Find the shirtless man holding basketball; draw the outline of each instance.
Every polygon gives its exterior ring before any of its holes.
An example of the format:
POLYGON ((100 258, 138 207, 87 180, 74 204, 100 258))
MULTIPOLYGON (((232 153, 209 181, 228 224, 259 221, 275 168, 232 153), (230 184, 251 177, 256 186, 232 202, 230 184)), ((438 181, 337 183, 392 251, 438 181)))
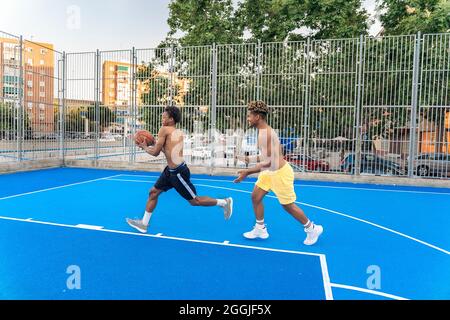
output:
POLYGON ((173 188, 185 199, 193 206, 200 206, 204 207, 217 206, 222 208, 226 221, 231 217, 233 208, 233 202, 232 198, 220 199, 215 199, 204 196, 198 196, 195 188, 190 179, 190 171, 185 162, 183 156, 183 133, 175 126, 181 121, 181 112, 176 106, 170 106, 165 108, 162 118, 162 126, 158 134, 157 143, 153 146, 149 146, 143 141, 137 145, 148 154, 156 157, 163 151, 167 161, 167 166, 151 190, 146 206, 146 209, 142 220, 137 220, 127 219, 127 223, 132 227, 143 233, 147 232, 150 219, 155 208, 160 194, 173 188))

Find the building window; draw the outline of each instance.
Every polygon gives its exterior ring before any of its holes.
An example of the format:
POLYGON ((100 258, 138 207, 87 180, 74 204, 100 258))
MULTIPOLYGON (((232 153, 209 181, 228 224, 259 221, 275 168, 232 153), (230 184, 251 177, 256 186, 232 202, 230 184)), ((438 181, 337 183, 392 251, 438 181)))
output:
POLYGON ((46 54, 47 53, 47 49, 41 49, 40 52, 42 55, 46 54))
POLYGON ((40 92, 39 95, 39 97, 45 97, 45 92, 40 92))
POLYGON ((39 108, 40 110, 44 110, 45 109, 45 105, 41 103, 40 105, 39 103, 39 108))
POLYGON ((33 60, 30 58, 28 58, 27 63, 28 64, 32 66, 33 64, 33 60))
POLYGON ((40 83, 40 87, 45 87, 45 82, 44 81, 40 81, 39 85, 40 83))
POLYGON ((112 66, 108 69, 111 71, 115 71, 115 70, 114 66, 112 66))
POLYGON ((27 83, 28 88, 32 88, 33 86, 33 82, 30 80, 28 80, 27 83))
POLYGON ((46 120, 45 119, 45 115, 44 114, 40 114, 39 116, 39 120, 42 121, 46 120))
POLYGON ((45 64, 44 60, 40 60, 40 65, 44 65, 45 64))
POLYGON ((27 106, 28 104, 28 109, 32 109, 33 107, 33 103, 32 102, 28 102, 27 106))
POLYGON ((31 53, 33 50, 31 47, 27 47, 26 50, 27 51, 31 53))
POLYGON ((28 91, 27 96, 32 97, 33 96, 33 92, 32 91, 28 91))

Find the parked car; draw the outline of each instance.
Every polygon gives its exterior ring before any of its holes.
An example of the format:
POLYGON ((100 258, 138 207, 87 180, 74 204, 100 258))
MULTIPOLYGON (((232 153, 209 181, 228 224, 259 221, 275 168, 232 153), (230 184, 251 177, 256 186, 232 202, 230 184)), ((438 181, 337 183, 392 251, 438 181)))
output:
MULTIPOLYGON (((365 154, 361 154, 360 168, 360 172, 362 173, 390 175, 403 175, 404 173, 400 165, 395 162, 381 157, 373 154, 365 154)), ((355 167, 355 159, 356 157, 354 153, 351 153, 346 155, 344 159, 341 162, 341 170, 345 172, 354 173, 355 167)))
POLYGON ((433 175, 446 176, 450 175, 450 154, 438 153, 432 154, 427 153, 416 156, 413 162, 414 173, 419 176, 428 176, 433 175))
POLYGON ((289 162, 297 167, 302 168, 303 168, 308 171, 328 171, 330 170, 330 166, 328 162, 323 160, 317 159, 315 159, 309 156, 305 156, 302 154, 298 154, 293 153, 285 155, 285 159, 289 162))
POLYGON ((65 132, 64 138, 67 139, 76 139, 80 137, 80 133, 76 132, 65 132))
POLYGON ((32 137, 32 139, 37 139, 42 140, 40 139, 45 139, 46 136, 45 133, 39 132, 33 132, 32 137))
POLYGON ((97 134, 93 132, 91 133, 83 134, 83 139, 89 140, 93 140, 97 139, 97 134))
POLYGON ((59 139, 59 135, 58 133, 50 132, 52 133, 47 133, 44 138, 44 139, 49 140, 54 140, 59 139))
POLYGON ((74 132, 73 134, 72 132, 71 138, 76 140, 80 140, 85 138, 85 133, 78 132, 74 132))
POLYGON ((113 135, 109 133, 105 133, 107 134, 102 134, 101 138, 98 140, 101 142, 114 142, 116 141, 113 135))
MULTIPOLYGON (((0 131, 0 140, 14 140, 18 139, 18 136, 16 131, 10 131, 6 130, 4 131, 0 131)), ((27 130, 25 131, 24 132, 23 137, 25 140, 29 140, 33 138, 32 132, 27 130)))
POLYGON ((113 138, 117 140, 121 140, 123 139, 123 135, 117 133, 113 133, 111 134, 113 138))

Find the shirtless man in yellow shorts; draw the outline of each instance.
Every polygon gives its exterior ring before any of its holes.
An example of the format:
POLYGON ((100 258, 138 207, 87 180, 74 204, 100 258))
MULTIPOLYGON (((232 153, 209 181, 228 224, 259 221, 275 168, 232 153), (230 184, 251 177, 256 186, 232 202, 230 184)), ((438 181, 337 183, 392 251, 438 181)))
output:
MULTIPOLYGON (((316 225, 307 218, 302 209, 295 204, 296 196, 294 189, 294 171, 288 162, 284 159, 280 143, 276 133, 267 123, 266 120, 269 110, 266 104, 261 101, 251 101, 248 106, 248 111, 247 120, 250 126, 258 129, 258 147, 260 154, 256 159, 258 163, 254 168, 238 171, 239 177, 233 181, 239 183, 251 174, 260 173, 252 194, 252 201, 256 219, 256 224, 252 230, 243 234, 246 239, 255 239, 257 238, 266 239, 270 236, 264 223, 264 209, 262 201, 265 195, 272 189, 284 209, 303 225, 306 234, 305 245, 314 245, 323 231, 323 226, 316 225)), ((247 163, 251 161, 249 157, 244 158, 247 163)))

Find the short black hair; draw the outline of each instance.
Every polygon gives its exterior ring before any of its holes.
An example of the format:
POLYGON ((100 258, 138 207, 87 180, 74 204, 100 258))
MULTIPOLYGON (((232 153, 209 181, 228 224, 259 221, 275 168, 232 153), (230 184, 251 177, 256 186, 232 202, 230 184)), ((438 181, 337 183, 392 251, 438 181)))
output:
POLYGON ((165 109, 165 111, 169 116, 170 117, 174 119, 175 124, 179 123, 181 120, 181 112, 179 108, 175 106, 167 106, 165 109))

